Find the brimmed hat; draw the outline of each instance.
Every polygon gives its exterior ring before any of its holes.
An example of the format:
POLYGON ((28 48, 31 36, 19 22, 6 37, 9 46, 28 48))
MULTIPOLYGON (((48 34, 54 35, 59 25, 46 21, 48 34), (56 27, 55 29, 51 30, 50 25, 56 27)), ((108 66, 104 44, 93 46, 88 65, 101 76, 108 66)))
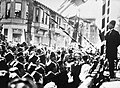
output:
POLYGON ((16 62, 13 66, 13 67, 17 67, 20 71, 20 69, 24 69, 24 66, 21 62, 17 61, 16 62))
POLYGON ((0 70, 8 70, 8 68, 7 63, 6 63, 4 58, 0 57, 0 70))
POLYGON ((14 60, 14 56, 10 53, 8 53, 5 55, 6 63, 7 63, 13 60, 14 60))
POLYGON ((36 71, 41 74, 44 75, 45 73, 45 69, 41 66, 37 67, 36 66, 35 71, 36 71))
POLYGON ((32 80, 33 82, 34 79, 30 74, 26 72, 25 75, 22 76, 22 78, 26 78, 32 80))
POLYGON ((35 70, 36 66, 36 64, 34 64, 31 62, 28 67, 28 69, 27 69, 30 74, 35 70))
POLYGON ((31 75, 35 80, 35 82, 40 82, 38 81, 42 78, 43 80, 43 78, 42 74, 38 73, 37 71, 33 71, 31 74, 31 75))

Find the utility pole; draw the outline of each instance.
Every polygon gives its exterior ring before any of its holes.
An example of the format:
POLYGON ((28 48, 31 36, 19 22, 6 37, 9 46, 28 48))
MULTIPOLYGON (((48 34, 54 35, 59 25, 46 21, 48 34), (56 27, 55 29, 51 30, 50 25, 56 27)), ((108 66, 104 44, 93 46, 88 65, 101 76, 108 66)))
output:
POLYGON ((29 46, 30 44, 30 42, 32 38, 31 35, 31 29, 33 18, 33 0, 28 0, 29 4, 28 5, 28 18, 27 22, 28 20, 27 24, 27 28, 26 41, 28 44, 29 46))

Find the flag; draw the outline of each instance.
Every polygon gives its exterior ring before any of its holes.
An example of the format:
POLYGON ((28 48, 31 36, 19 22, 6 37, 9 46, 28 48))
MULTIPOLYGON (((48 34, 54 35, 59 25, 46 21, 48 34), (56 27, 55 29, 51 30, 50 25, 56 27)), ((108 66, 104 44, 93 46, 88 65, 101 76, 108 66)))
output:
POLYGON ((65 0, 60 6, 60 9, 59 7, 57 11, 59 11, 63 8, 64 8, 66 4, 67 4, 69 0, 65 0))
POLYGON ((73 4, 77 6, 78 6, 86 2, 87 1, 89 0, 66 0, 62 3, 63 4, 59 6, 61 7, 57 10, 58 12, 58 13, 62 14, 67 8, 73 4))
POLYGON ((72 0, 67 0, 63 2, 60 6, 60 8, 58 8, 57 12, 58 10, 58 13, 62 14, 72 3, 70 1, 72 0))
POLYGON ((79 6, 79 5, 83 4, 89 0, 71 0, 71 3, 75 4, 73 5, 79 6))

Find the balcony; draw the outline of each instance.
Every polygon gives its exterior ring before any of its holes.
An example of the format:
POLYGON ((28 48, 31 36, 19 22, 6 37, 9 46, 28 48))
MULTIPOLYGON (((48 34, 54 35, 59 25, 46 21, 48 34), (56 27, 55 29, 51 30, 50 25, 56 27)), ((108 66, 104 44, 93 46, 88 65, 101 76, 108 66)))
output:
POLYGON ((26 24, 27 20, 26 19, 18 18, 8 18, 6 19, 2 19, 1 23, 2 22, 8 24, 6 23, 10 24, 8 23, 19 24, 26 24))
POLYGON ((40 29, 45 30, 43 31, 47 31, 49 29, 49 25, 44 24, 40 23, 40 29))

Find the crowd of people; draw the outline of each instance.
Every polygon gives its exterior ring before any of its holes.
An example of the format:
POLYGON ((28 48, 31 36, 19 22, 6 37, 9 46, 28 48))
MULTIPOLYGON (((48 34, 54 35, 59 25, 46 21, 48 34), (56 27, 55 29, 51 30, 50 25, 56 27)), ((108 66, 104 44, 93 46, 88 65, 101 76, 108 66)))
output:
POLYGON ((78 88, 79 85, 85 81, 86 77, 89 77, 91 69, 94 70, 93 65, 96 61, 98 64, 99 60, 96 60, 95 55, 83 54, 81 51, 77 52, 73 49, 75 48, 67 49, 67 50, 63 48, 55 51, 48 49, 50 48, 45 47, 29 46, 24 42, 21 44, 18 43, 16 46, 14 46, 4 42, 2 42, 0 46, 0 59, 0 84, 2 87, 3 88, 78 88))
MULTIPOLYGON (((116 39, 117 42, 116 36, 115 38, 113 33, 112 35, 115 39, 109 39, 110 34, 109 36, 108 33, 105 38, 107 42, 107 52, 108 53, 102 54, 98 52, 94 53, 84 52, 80 49, 79 48, 77 52, 74 48, 71 48, 67 49, 63 48, 56 50, 52 50, 48 47, 44 46, 26 45, 28 44, 24 42, 20 44, 15 45, 8 43, 1 38, 0 45, 0 86, 3 88, 99 88, 102 83, 102 82, 111 80, 109 78, 113 77, 114 76, 113 71, 114 73, 114 60, 117 56, 116 55, 117 50, 116 50, 119 44, 117 43, 113 43, 116 39), (112 50, 108 45, 109 42, 112 42, 112 48, 114 44, 115 48, 115 50, 113 53, 112 50), (110 75, 105 76, 104 73, 105 70, 109 70, 110 74, 110 75), (110 63, 108 65, 107 61, 108 62, 110 63)), ((109 26, 110 29, 114 28, 115 24, 115 22, 111 22, 109 26), (113 26, 110 25, 114 24, 113 25, 113 26)))

